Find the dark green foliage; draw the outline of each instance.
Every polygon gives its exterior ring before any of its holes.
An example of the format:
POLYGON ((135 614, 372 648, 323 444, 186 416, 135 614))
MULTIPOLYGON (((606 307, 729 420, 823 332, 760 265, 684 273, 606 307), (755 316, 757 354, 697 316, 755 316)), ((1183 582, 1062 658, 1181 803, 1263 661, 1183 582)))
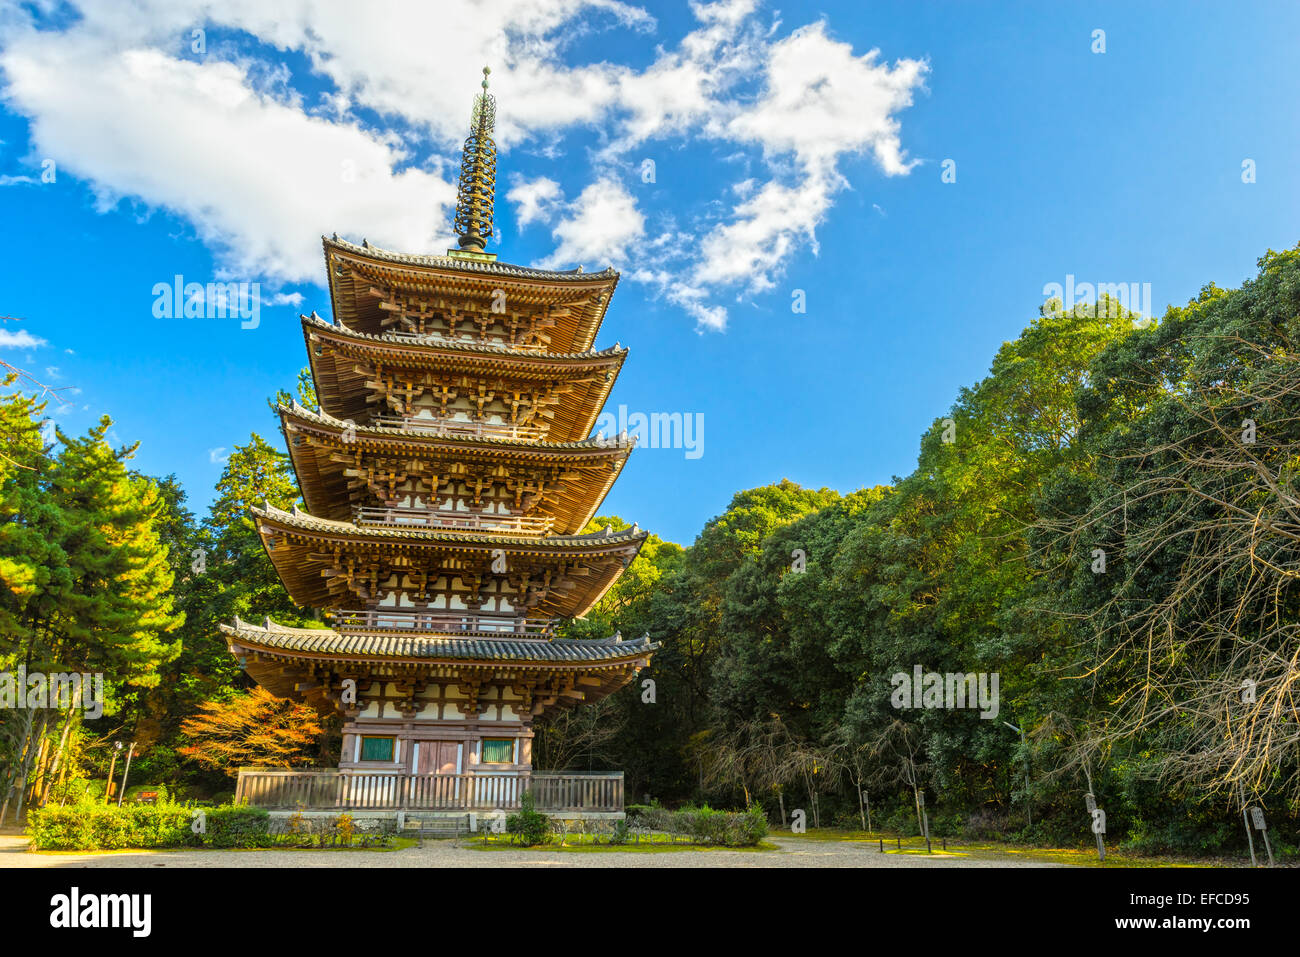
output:
MULTIPOLYGON (((632 565, 586 619, 565 623, 567 637, 648 636, 662 646, 634 682, 599 704, 561 713, 537 729, 535 756, 541 770, 625 769, 631 821, 656 822, 684 839, 720 844, 761 839, 767 824, 803 810, 810 825, 865 826, 869 798, 874 827, 917 833, 923 799, 933 834, 1089 845, 1085 792, 1106 809, 1109 838, 1142 850, 1244 854, 1241 804, 1266 807, 1281 856, 1300 815, 1300 733, 1293 696, 1300 576, 1300 249, 1263 256, 1257 276, 1233 291, 1208 285, 1195 300, 1148 324, 1108 302, 1065 310, 1052 301, 921 437, 916 468, 889 484, 844 495, 787 481, 739 492, 687 549, 651 536, 632 565), (913 670, 999 675, 999 715, 985 720, 973 709, 894 708, 891 675, 913 670), (1238 693, 1245 678, 1258 684, 1259 701, 1245 708, 1238 693), (748 807, 743 816, 714 811, 706 804, 748 807), (1093 571, 1095 549, 1106 551, 1106 573, 1093 571)), ((130 474, 100 429, 48 451, 39 438, 37 403, 11 396, 0 405, 0 637, 7 660, 111 666, 119 677, 110 697, 120 728, 144 741, 132 777, 224 789, 179 756, 179 726, 204 700, 225 700, 247 687, 215 626, 237 615, 311 625, 315 615, 289 601, 245 512, 253 503, 292 507, 299 496, 286 456, 256 435, 232 454, 208 517, 196 521, 175 482, 130 474), (143 570, 130 576, 117 545, 143 570)), ((507 826, 522 842, 543 843, 548 825, 528 800, 507 826)), ((64 822, 114 842, 125 823, 64 822)), ((627 523, 602 515, 586 531, 627 523)), ((21 734, 58 737, 58 723, 21 734)))
POLYGON ((1107 812, 1110 840, 1195 853, 1244 852, 1241 801, 1269 808, 1277 835, 1300 814, 1300 734, 1283 689, 1292 687, 1297 592, 1300 462, 1300 249, 1261 258, 1259 275, 1234 291, 1207 286, 1195 301, 1146 323, 1112 302, 1064 310, 1052 301, 1018 338, 999 349, 987 378, 967 389, 922 438, 916 470, 886 486, 842 496, 783 483, 741 492, 683 553, 656 544, 633 565, 637 587, 595 608, 582 635, 648 634, 663 644, 649 669, 613 699, 625 729, 602 752, 603 766, 628 770, 628 799, 761 805, 774 817, 802 808, 809 820, 866 826, 865 789, 877 824, 916 833, 920 795, 926 799, 932 831, 1083 845, 1091 841, 1083 797, 1090 789, 1107 812), (1000 713, 989 721, 968 709, 894 709, 890 675, 919 665, 926 671, 999 674, 1000 713), (1247 723, 1235 701, 1244 677, 1258 681, 1261 700, 1247 723), (1105 548, 1111 563, 1105 575, 1091 569, 1093 548, 1105 548), (1259 439, 1250 445, 1239 437, 1246 419, 1258 423, 1259 439), (656 683, 656 703, 642 700, 646 677, 656 683))
POLYGON ((275 844, 271 834, 270 815, 265 809, 242 806, 225 806, 205 810, 205 833, 201 835, 191 834, 191 844, 215 848, 250 848, 271 846, 275 844))
POLYGON ((195 821, 199 810, 162 801, 156 804, 125 803, 121 806, 90 803, 35 809, 29 815, 27 833, 35 848, 43 850, 105 850, 129 848, 176 848, 183 847, 246 848, 275 846, 279 842, 271 832, 269 813, 264 809, 241 806, 229 806, 201 809, 204 819, 203 833, 195 833, 195 821))
POLYGON ((180 847, 189 844, 191 835, 191 811, 183 806, 168 804, 125 804, 119 808, 115 805, 81 804, 62 807, 50 806, 32 810, 29 815, 27 832, 35 848, 42 850, 104 850, 130 848, 180 847))
POLYGON ((744 812, 730 812, 711 809, 707 804, 699 807, 685 807, 674 811, 644 806, 628 808, 628 822, 631 827, 647 828, 652 831, 665 833, 675 838, 680 837, 693 844, 731 847, 756 846, 768 833, 767 819, 761 808, 755 804, 744 812))
POLYGON ((526 846, 533 846, 547 843, 550 839, 550 820, 548 816, 535 810, 535 800, 531 791, 526 791, 521 797, 519 811, 507 816, 505 826, 513 841, 526 846))
POLYGON ((267 810, 245 806, 190 807, 172 803, 107 805, 89 801, 78 804, 35 809, 29 814, 27 832, 34 848, 41 850, 96 850, 197 847, 213 849, 291 847, 337 848, 390 846, 396 828, 393 821, 358 821, 348 815, 310 820, 291 821, 273 819, 267 810))

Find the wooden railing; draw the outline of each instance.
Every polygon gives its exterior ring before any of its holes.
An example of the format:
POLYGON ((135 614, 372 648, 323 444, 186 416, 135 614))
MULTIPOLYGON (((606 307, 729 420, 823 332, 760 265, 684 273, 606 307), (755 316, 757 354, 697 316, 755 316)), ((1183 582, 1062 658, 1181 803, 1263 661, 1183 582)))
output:
POLYGON ((622 772, 582 774, 532 774, 531 789, 538 809, 546 811, 591 811, 624 810, 624 780, 622 772))
POLYGON ((539 354, 547 348, 542 344, 523 344, 495 339, 475 338, 471 339, 455 338, 435 333, 419 333, 408 330, 388 330, 386 334, 396 337, 426 343, 504 347, 516 352, 539 354))
POLYGON ((546 346, 539 342, 509 342, 501 338, 488 338, 481 335, 467 339, 440 333, 417 333, 407 329, 386 329, 385 334, 401 339, 410 339, 414 342, 427 342, 433 346, 443 343, 454 346, 494 346, 498 348, 506 348, 513 352, 526 352, 530 355, 536 355, 546 351, 546 346))
POLYGON ((537 638, 550 638, 555 622, 460 612, 413 610, 394 608, 380 608, 363 610, 334 610, 327 613, 335 630, 343 632, 396 631, 445 633, 492 637, 501 636, 537 638))
POLYGON ((522 794, 531 789, 539 812, 579 811, 616 812, 624 810, 624 772, 585 773, 455 774, 407 774, 340 771, 296 771, 240 769, 234 802, 270 809, 333 810, 451 810, 455 811, 518 810, 522 794))
POLYGON ((533 426, 475 421, 469 422, 430 418, 391 416, 376 416, 372 422, 376 427, 395 428, 437 435, 455 435, 519 439, 540 439, 545 437, 546 430, 533 426))
POLYGON ((408 507, 384 507, 364 506, 354 510, 355 522, 362 525, 405 526, 515 532, 527 534, 545 534, 551 530, 555 519, 550 516, 531 516, 449 511, 436 509, 408 507))

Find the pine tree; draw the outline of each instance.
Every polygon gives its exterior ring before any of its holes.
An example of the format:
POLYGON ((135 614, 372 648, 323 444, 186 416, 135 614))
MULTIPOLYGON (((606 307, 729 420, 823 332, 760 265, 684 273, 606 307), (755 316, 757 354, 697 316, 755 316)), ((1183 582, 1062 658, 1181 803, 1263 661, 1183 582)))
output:
POLYGON ((62 446, 51 471, 51 494, 68 518, 68 534, 64 543, 74 584, 69 605, 61 610, 52 652, 72 670, 105 673, 105 687, 154 687, 159 681, 159 666, 177 656, 180 644, 169 636, 183 623, 183 615, 176 612, 170 590, 174 579, 167 550, 155 525, 163 500, 153 480, 129 473, 124 463, 133 455, 136 445, 115 450, 104 440, 112 421, 106 416, 81 439, 57 433, 62 446))
MULTIPOLYGON (((0 399, 0 669, 18 663, 26 646, 24 620, 29 606, 47 589, 66 585, 65 568, 57 541, 47 536, 45 526, 58 525, 57 509, 43 500, 41 482, 48 463, 41 435, 41 414, 46 406, 33 398, 17 392, 0 399)), ((16 377, 10 374, 3 382, 6 387, 13 385, 16 377)))

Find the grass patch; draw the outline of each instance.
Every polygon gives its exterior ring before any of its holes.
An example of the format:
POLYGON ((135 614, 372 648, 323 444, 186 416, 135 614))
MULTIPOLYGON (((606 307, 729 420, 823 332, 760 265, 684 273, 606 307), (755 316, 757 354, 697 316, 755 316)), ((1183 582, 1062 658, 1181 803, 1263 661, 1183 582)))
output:
POLYGON ((418 842, 416 837, 392 837, 389 846, 368 846, 303 847, 288 845, 258 848, 218 848, 201 846, 174 848, 126 848, 106 850, 73 850, 61 849, 43 850, 29 848, 28 853, 51 856, 115 856, 136 854, 167 855, 194 852, 209 854, 251 854, 284 851, 322 853, 377 852, 385 853, 415 847, 418 842))
POLYGON ((1098 860, 1095 847, 1071 849, 1061 848, 1033 848, 990 841, 970 842, 948 839, 946 852, 940 839, 931 838, 932 853, 927 852, 924 839, 918 836, 900 838, 896 835, 858 830, 822 828, 810 829, 804 834, 780 833, 780 837, 803 841, 860 843, 878 848, 883 838, 885 853, 928 856, 971 857, 990 860, 1017 859, 1082 867, 1122 868, 1234 866, 1234 861, 1217 862, 1127 853, 1108 847, 1104 864, 1098 860))
POLYGON ((649 854, 687 852, 712 852, 721 851, 744 852, 762 852, 779 850, 779 846, 763 840, 756 846, 729 847, 716 845, 698 845, 682 843, 672 843, 666 840, 614 845, 606 843, 593 843, 589 842, 560 844, 556 843, 528 847, 511 843, 507 840, 490 840, 486 843, 479 838, 458 845, 463 848, 486 852, 516 850, 545 852, 550 851, 569 853, 618 853, 649 854))

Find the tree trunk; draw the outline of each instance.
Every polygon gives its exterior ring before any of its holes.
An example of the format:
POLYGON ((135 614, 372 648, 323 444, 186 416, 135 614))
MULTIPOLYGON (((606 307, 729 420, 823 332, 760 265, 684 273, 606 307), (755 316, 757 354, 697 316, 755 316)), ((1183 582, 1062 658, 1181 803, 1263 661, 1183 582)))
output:
POLYGON ((56 774, 63 768, 63 758, 72 727, 74 723, 77 709, 73 706, 69 708, 69 712, 61 733, 59 743, 52 757, 51 765, 48 778, 41 794, 40 802, 42 806, 48 801, 50 790, 54 786, 56 774))
POLYGON ((30 736, 17 782, 17 803, 15 807, 15 823, 19 822, 23 812, 27 790, 27 780, 41 749, 44 745, 44 736, 48 720, 48 716, 42 715, 42 719, 40 729, 34 737, 30 736))
POLYGON ((28 764, 32 750, 32 732, 35 721, 35 712, 25 709, 22 734, 18 742, 16 759, 12 767, 7 772, 3 805, 0 805, 0 825, 4 824, 11 801, 16 794, 20 803, 22 794, 26 786, 26 777, 28 764))
POLYGON ((46 735, 49 729, 49 721, 47 715, 43 717, 42 729, 38 739, 39 745, 35 756, 34 771, 34 778, 32 785, 28 788, 27 803, 30 804, 36 801, 43 785, 48 765, 50 750, 50 743, 46 735))

